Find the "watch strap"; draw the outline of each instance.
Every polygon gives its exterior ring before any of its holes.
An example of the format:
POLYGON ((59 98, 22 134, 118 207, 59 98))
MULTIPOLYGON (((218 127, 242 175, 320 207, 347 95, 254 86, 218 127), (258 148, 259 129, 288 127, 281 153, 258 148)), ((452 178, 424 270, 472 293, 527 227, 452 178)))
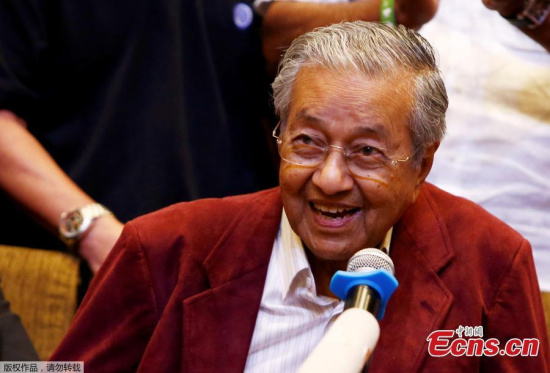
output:
POLYGON ((533 29, 538 27, 544 23, 550 12, 550 0, 525 0, 523 10, 516 14, 511 16, 502 16, 506 19, 512 24, 520 28, 526 28, 533 29))
POLYGON ((58 228, 59 230, 59 236, 69 249, 73 248, 77 245, 79 240, 82 236, 89 228, 93 222, 93 221, 102 216, 108 215, 112 215, 112 212, 104 206, 99 203, 92 203, 81 207, 64 212, 61 215, 58 228))

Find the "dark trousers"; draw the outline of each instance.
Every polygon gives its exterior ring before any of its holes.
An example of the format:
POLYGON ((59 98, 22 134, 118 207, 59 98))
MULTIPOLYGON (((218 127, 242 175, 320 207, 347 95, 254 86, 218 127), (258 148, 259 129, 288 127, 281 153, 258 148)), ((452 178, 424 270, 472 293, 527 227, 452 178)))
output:
POLYGON ((5 300, 3 292, 0 286, 0 361, 38 361, 40 360, 22 324, 19 316, 11 312, 9 306, 9 302, 5 300))

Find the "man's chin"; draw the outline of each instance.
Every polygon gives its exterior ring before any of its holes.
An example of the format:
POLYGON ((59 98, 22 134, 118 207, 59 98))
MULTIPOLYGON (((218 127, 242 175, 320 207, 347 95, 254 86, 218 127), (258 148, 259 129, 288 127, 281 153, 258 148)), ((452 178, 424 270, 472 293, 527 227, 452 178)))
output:
POLYGON ((308 253, 318 261, 323 262, 346 263, 356 251, 361 250, 351 251, 349 249, 350 245, 342 244, 340 241, 338 244, 330 243, 331 242, 320 245, 316 245, 312 248, 307 246, 308 253))

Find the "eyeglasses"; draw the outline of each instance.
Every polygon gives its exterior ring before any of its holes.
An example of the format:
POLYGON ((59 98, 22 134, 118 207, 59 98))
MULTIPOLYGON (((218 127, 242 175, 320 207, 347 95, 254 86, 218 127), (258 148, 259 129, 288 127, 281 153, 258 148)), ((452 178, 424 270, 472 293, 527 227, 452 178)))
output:
POLYGON ((356 176, 362 178, 366 178, 387 179, 399 163, 410 161, 409 155, 403 159, 391 158, 385 155, 383 150, 367 144, 361 143, 348 148, 336 145, 329 144, 323 139, 317 136, 301 131, 287 132, 281 138, 275 134, 280 125, 278 124, 271 135, 276 139, 280 156, 286 162, 308 168, 316 168, 324 162, 332 149, 340 152, 345 156, 346 162, 351 173, 356 176))

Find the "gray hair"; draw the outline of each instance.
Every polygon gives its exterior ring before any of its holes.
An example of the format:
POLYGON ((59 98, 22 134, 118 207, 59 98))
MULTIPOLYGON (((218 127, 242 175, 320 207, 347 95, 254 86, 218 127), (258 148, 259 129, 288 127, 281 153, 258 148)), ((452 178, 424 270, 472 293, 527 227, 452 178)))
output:
POLYGON ((359 72, 371 77, 393 77, 407 73, 414 88, 413 97, 413 106, 409 120, 412 139, 415 150, 415 165, 420 161, 427 146, 442 139, 445 132, 445 113, 448 105, 448 101, 444 84, 437 66, 435 54, 431 46, 424 38, 414 31, 402 26, 395 27, 382 24, 358 21, 340 23, 320 28, 296 38, 286 52, 279 66, 279 73, 272 85, 273 90, 275 111, 279 118, 284 129, 288 117, 293 85, 301 68, 307 66, 320 66, 330 70, 359 72))

